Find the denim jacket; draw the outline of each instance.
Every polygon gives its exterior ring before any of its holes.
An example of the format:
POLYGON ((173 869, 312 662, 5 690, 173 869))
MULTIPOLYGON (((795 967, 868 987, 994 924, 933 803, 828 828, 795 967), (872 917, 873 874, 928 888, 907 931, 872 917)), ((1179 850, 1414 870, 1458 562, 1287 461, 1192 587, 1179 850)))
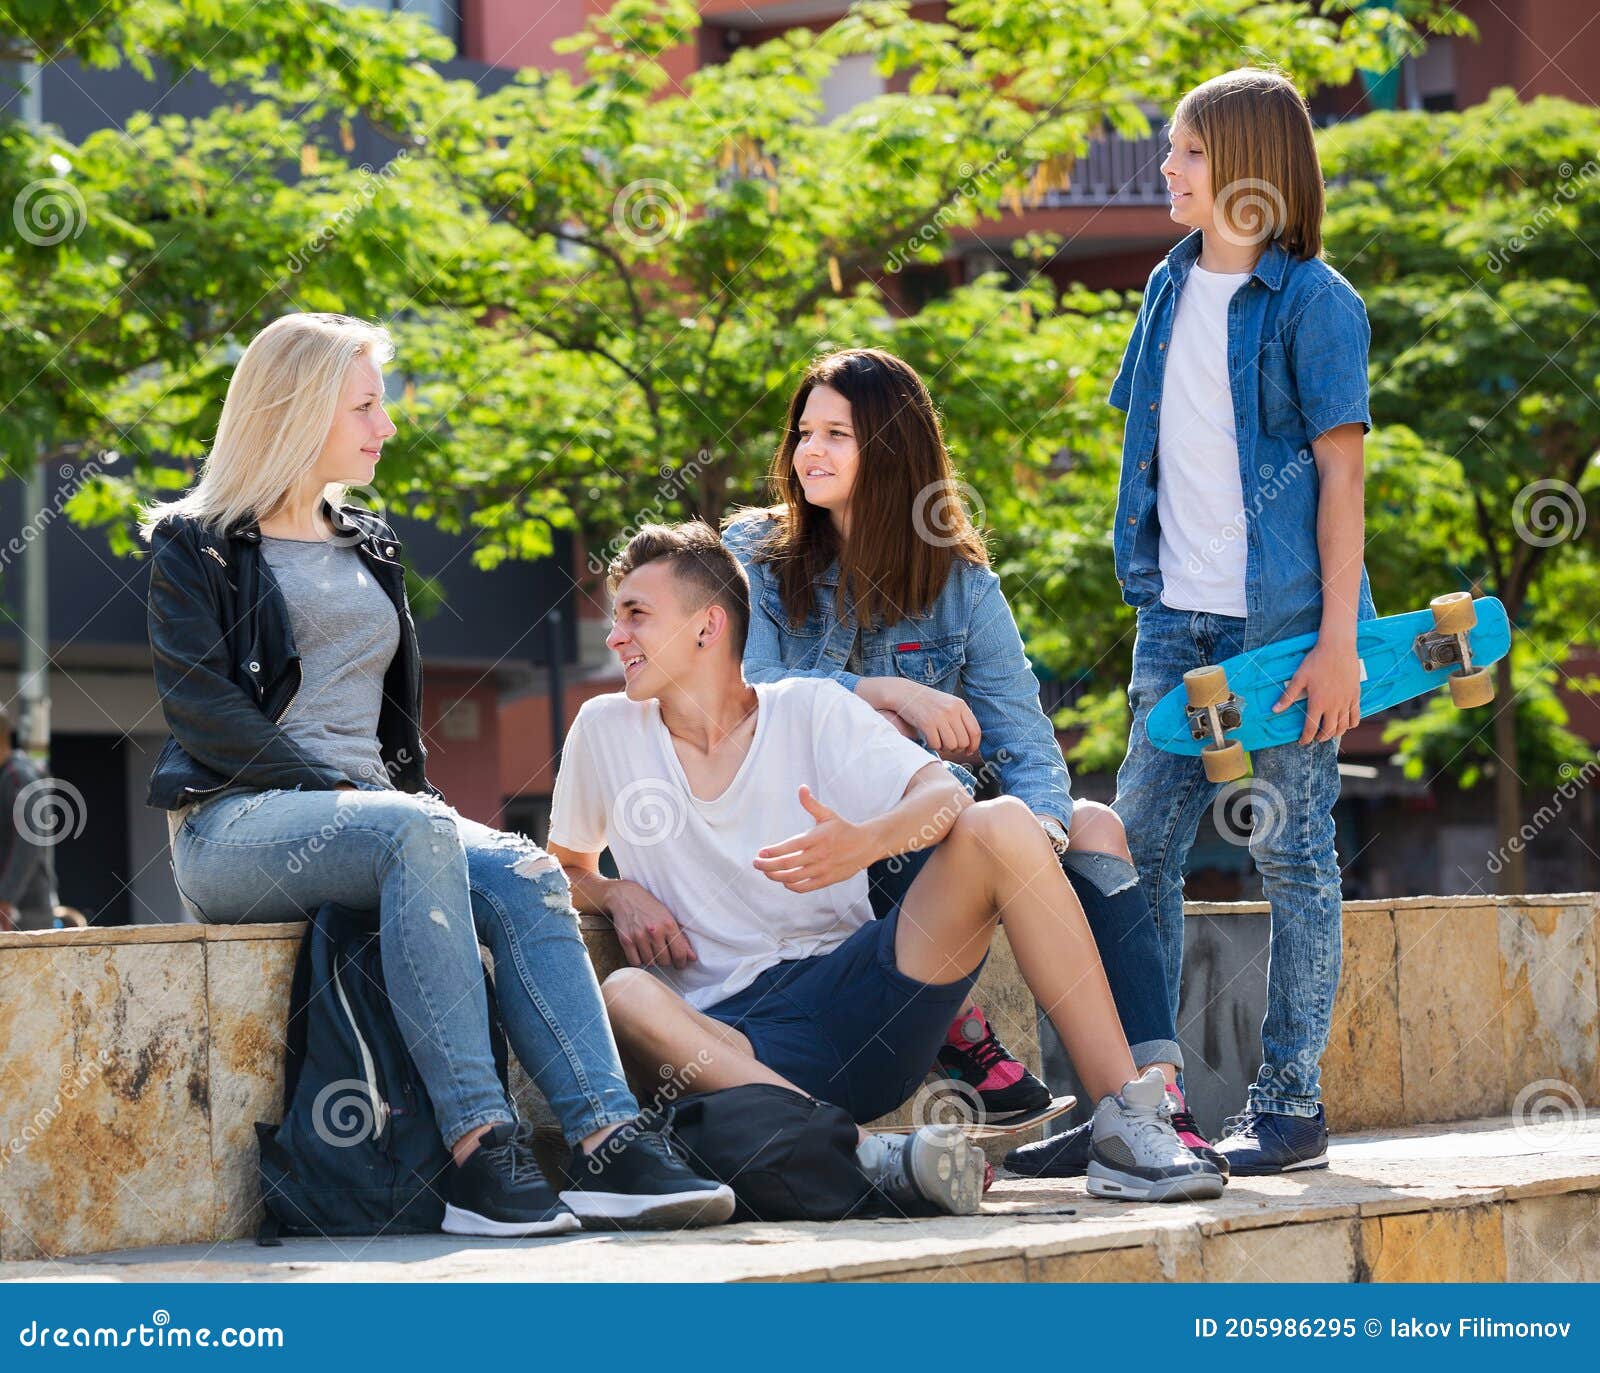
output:
POLYGON ((724 541, 742 563, 750 580, 751 622, 742 666, 749 682, 771 682, 791 676, 829 677, 852 691, 862 676, 900 676, 966 700, 981 730, 980 754, 997 774, 1001 790, 1024 801, 1036 813, 1070 823, 1072 804, 1068 771, 1052 727, 1039 704, 1039 684, 1025 656, 1022 640, 995 573, 958 560, 929 613, 859 633, 859 672, 846 668, 858 638, 853 612, 837 613, 838 567, 834 564, 818 579, 811 613, 798 628, 790 625, 774 570, 756 557, 773 524, 769 517, 757 514, 738 520, 725 531, 724 541))
MULTIPOLYGON (((1367 358, 1370 330, 1363 301, 1346 279, 1320 259, 1299 260, 1273 242, 1228 305, 1227 350, 1246 523, 1246 650, 1320 628, 1322 585, 1316 527, 1319 483, 1311 441, 1336 426, 1357 422, 1370 431, 1367 358)), ((1166 358, 1179 296, 1201 249, 1203 234, 1196 229, 1178 243, 1152 273, 1110 397, 1112 406, 1127 412, 1114 537, 1115 569, 1125 602, 1138 608, 1155 602, 1162 591, 1156 500, 1159 418, 1166 358)), ((1362 570, 1357 619, 1375 616, 1366 571, 1362 570)))

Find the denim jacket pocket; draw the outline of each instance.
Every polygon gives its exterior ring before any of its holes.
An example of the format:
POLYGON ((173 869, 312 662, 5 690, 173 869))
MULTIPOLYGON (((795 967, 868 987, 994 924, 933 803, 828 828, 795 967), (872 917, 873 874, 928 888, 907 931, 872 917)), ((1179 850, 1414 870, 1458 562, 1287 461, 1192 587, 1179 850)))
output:
POLYGON ((891 645, 891 655, 896 675, 953 695, 965 660, 965 642, 962 636, 936 642, 922 641, 901 642, 891 645))
POLYGON ((1264 344, 1260 355, 1259 374, 1259 403, 1261 427, 1270 435, 1298 441, 1302 436, 1303 425, 1296 388, 1291 374, 1286 348, 1281 342, 1269 341, 1264 344))

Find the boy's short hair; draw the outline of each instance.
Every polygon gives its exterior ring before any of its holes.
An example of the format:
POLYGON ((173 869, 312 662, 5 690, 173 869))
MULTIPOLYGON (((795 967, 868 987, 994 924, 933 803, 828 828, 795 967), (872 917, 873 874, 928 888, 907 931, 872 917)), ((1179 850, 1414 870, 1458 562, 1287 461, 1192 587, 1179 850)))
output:
POLYGON ((613 596, 624 577, 650 563, 665 560, 680 583, 693 587, 702 597, 702 604, 716 603, 724 608, 730 619, 730 637, 737 656, 742 661, 750 620, 750 603, 748 577, 736 556, 724 545, 715 529, 702 520, 694 520, 675 525, 651 524, 640 527, 620 554, 613 558, 608 568, 607 589, 613 596))

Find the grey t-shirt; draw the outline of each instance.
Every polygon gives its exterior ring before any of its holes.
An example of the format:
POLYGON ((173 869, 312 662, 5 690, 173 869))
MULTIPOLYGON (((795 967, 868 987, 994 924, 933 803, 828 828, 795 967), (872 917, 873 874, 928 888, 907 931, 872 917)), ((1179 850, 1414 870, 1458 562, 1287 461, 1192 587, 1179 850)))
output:
POLYGON ((398 616, 389 596, 367 568, 356 548, 329 541, 308 541, 262 536, 262 550, 287 603, 292 632, 302 661, 302 685, 279 724, 309 756, 344 773, 351 780, 394 786, 382 762, 377 736, 384 678, 400 640, 398 616))

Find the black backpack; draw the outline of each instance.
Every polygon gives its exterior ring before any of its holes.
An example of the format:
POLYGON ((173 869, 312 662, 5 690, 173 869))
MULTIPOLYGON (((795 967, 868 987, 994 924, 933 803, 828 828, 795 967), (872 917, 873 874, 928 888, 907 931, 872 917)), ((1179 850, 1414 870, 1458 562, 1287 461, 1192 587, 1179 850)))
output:
POLYGON ((662 1108, 660 1125, 700 1175, 730 1185, 736 1196, 735 1220, 832 1220, 883 1213, 882 1202, 856 1161, 857 1129, 852 1117, 844 1109, 771 1084, 751 1084, 685 1097, 662 1108))
MULTIPOLYGON (((290 994, 282 1123, 257 1123, 261 1192, 266 1211, 257 1242, 276 1245, 278 1235, 358 1236, 439 1231, 444 1215, 443 1179, 452 1157, 440 1136, 433 1107, 402 1038, 385 990, 375 914, 326 903, 312 914, 298 954, 290 994)), ((503 1086, 507 1079, 505 1042, 490 984, 486 986, 494 1060, 503 1086)))

